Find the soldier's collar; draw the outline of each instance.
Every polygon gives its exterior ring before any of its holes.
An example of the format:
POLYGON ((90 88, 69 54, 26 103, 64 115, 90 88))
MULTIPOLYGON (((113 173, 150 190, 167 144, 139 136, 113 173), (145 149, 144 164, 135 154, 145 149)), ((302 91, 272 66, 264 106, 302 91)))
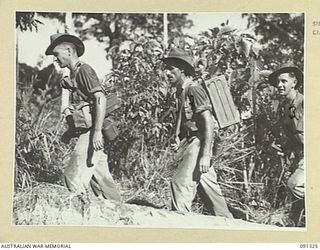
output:
POLYGON ((187 79, 186 82, 185 81, 181 87, 183 89, 187 89, 191 84, 192 86, 193 82, 191 79, 187 79))
POLYGON ((79 60, 74 66, 74 67, 71 72, 71 76, 73 76, 74 77, 76 73, 79 68, 83 63, 83 62, 79 60))
POLYGON ((295 97, 292 102, 294 105, 298 105, 301 101, 303 99, 303 95, 299 92, 298 91, 295 97))
POLYGON ((75 72, 79 66, 80 67, 82 64, 82 63, 83 62, 79 61, 75 64, 74 69, 75 72))

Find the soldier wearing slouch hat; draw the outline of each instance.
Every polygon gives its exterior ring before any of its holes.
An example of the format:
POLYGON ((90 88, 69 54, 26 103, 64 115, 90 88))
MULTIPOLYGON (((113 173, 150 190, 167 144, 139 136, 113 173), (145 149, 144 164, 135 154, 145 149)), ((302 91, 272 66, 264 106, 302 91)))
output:
POLYGON ((47 55, 53 55, 56 61, 61 68, 68 68, 70 71, 70 76, 64 79, 62 86, 70 91, 70 105, 66 110, 66 118, 71 129, 72 134, 67 137, 77 137, 77 142, 68 165, 65 169, 64 174, 64 181, 65 185, 68 189, 77 193, 84 193, 90 186, 96 195, 102 194, 104 198, 120 200, 119 192, 108 168, 108 157, 104 150, 104 138, 102 133, 102 129, 106 110, 106 97, 103 89, 95 71, 91 66, 79 59, 85 53, 85 47, 82 41, 74 35, 57 33, 51 36, 51 42, 45 53, 47 55))

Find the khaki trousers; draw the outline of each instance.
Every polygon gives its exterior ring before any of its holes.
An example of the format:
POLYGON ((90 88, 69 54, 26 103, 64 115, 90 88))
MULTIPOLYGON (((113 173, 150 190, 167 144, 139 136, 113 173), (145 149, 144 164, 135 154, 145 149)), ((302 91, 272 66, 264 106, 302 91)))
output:
POLYGON ((78 193, 83 193, 91 187, 95 195, 99 196, 100 192, 104 198, 109 199, 120 201, 120 195, 115 183, 109 171, 108 164, 108 156, 102 150, 96 151, 93 149, 92 138, 92 133, 93 132, 89 131, 85 133, 80 135, 76 144, 74 151, 71 156, 69 163, 65 170, 64 175, 64 183, 67 188, 71 191, 78 193))
POLYGON ((296 170, 295 170, 288 180, 288 186, 293 196, 292 202, 291 213, 291 217, 295 223, 296 226, 299 226, 299 223, 303 212, 305 212, 305 183, 304 164, 304 160, 302 157, 298 162, 296 170))
POLYGON ((304 166, 304 160, 303 158, 299 160, 298 165, 296 169, 293 174, 292 174, 288 180, 288 186, 294 196, 299 199, 303 199, 305 195, 305 185, 304 166))
POLYGON ((190 212, 192 202, 196 194, 197 188, 199 184, 203 192, 203 203, 207 206, 211 213, 221 217, 233 218, 232 214, 229 211, 225 200, 223 196, 219 185, 217 182, 217 175, 212 165, 206 174, 200 174, 198 167, 198 158, 200 147, 200 140, 195 136, 187 140, 186 138, 181 141, 180 148, 178 153, 181 160, 171 182, 171 193, 173 210, 177 210, 183 212, 190 212))

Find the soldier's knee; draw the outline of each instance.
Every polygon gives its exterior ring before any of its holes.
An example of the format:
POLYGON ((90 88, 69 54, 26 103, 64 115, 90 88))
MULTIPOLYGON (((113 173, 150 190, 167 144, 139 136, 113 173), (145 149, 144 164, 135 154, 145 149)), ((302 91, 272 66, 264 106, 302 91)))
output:
POLYGON ((291 192, 295 197, 299 199, 303 199, 304 197, 304 187, 296 185, 291 184, 289 185, 288 183, 289 188, 291 192))
POLYGON ((296 170, 296 172, 289 178, 288 183, 287 182, 289 188, 292 193, 296 198, 300 199, 304 198, 305 193, 304 182, 304 178, 303 171, 296 170))
POLYGON ((171 183, 170 183, 172 188, 175 188, 181 185, 181 180, 178 179, 180 178, 177 178, 173 177, 171 181, 171 183))
POLYGON ((69 191, 73 193, 79 193, 79 194, 83 192, 83 190, 82 190, 77 186, 76 185, 67 175, 63 175, 62 179, 63 185, 63 186, 67 188, 68 190, 69 191))

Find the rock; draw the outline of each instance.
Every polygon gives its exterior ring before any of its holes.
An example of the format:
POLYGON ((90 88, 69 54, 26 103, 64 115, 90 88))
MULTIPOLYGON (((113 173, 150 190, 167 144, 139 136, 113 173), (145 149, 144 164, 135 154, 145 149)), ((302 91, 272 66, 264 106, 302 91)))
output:
POLYGON ((271 229, 277 227, 266 225, 252 223, 237 219, 231 219, 215 216, 207 216, 194 213, 184 213, 149 207, 117 202, 97 197, 90 193, 79 195, 69 192, 65 187, 46 183, 42 183, 37 186, 16 194, 14 198, 13 219, 13 223, 17 225, 74 225, 78 226, 83 225, 126 226, 125 225, 146 227, 169 228, 203 228, 246 229, 250 228, 265 229, 271 229))

